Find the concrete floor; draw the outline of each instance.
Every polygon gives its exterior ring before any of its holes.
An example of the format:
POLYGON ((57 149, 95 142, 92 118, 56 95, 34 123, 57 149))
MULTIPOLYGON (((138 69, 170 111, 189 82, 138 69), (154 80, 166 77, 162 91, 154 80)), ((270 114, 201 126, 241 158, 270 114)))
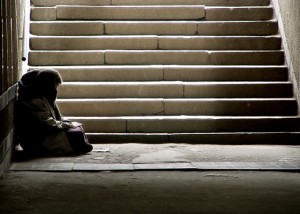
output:
POLYGON ((13 213, 24 214, 51 214, 62 213, 67 214, 98 213, 145 213, 149 214, 158 213, 169 214, 184 213, 227 213, 280 214, 284 213, 291 214, 300 212, 300 175, 296 173, 262 172, 197 172, 193 171, 185 172, 172 171, 166 172, 148 171, 146 172, 132 172, 72 173, 26 172, 9 172, 1 182, 0 195, 0 213, 7 214, 13 213))
MULTIPOLYGON (((73 172, 9 171, 0 181, 0 213, 40 214, 55 213, 152 213, 270 213, 300 213, 300 174, 296 172, 256 171, 174 171, 137 171, 115 172, 104 171, 98 172, 73 172)), ((260 162, 267 161, 280 162, 289 161, 298 163, 300 159, 300 146, 240 145, 236 146, 226 145, 151 144, 106 144, 95 146, 95 150, 89 154, 75 157, 44 157, 22 160, 20 163, 82 163, 101 163, 105 164, 120 163, 168 163, 213 161, 226 162, 240 162, 247 161, 260 162), (106 152, 101 149, 110 148, 106 152)))
POLYGON ((60 163, 58 162, 89 163, 114 164, 121 163, 125 164, 132 163, 166 163, 189 162, 266 162, 289 161, 300 162, 300 146, 296 145, 222 145, 200 144, 177 144, 173 143, 161 144, 152 144, 130 143, 126 144, 94 144, 94 150, 89 154, 73 157, 39 157, 28 159, 25 162, 33 162, 60 163))

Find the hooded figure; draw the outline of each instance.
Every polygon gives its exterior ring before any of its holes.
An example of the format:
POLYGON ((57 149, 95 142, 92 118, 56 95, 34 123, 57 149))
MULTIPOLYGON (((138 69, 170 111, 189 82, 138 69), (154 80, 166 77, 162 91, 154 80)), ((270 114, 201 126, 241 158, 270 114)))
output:
POLYGON ((57 95, 57 88, 62 82, 62 78, 56 70, 50 69, 40 69, 31 71, 23 75, 22 78, 18 82, 19 89, 18 90, 17 113, 17 133, 20 144, 25 152, 32 153, 48 153, 53 154, 82 153, 90 152, 93 148, 89 143, 80 124, 64 120, 55 102, 57 95))

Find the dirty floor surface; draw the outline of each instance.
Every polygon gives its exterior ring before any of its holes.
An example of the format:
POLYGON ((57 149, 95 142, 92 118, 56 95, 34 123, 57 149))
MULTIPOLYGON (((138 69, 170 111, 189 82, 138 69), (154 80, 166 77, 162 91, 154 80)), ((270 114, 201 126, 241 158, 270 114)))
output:
POLYGON ((55 162, 80 163, 91 163, 110 164, 147 163, 198 162, 276 162, 291 161, 300 162, 300 146, 294 145, 222 145, 200 144, 195 145, 191 144, 176 144, 172 143, 166 144, 151 144, 127 143, 125 144, 94 144, 94 150, 87 154, 74 157, 48 157, 34 158, 23 160, 21 161, 42 162, 51 163, 55 162))
POLYGON ((299 173, 263 172, 222 172, 168 171, 145 171, 143 172, 99 172, 95 173, 81 172, 58 173, 42 172, 10 172, 0 181, 0 213, 7 214, 54 214, 58 213, 69 214, 80 214, 84 213, 95 214, 105 213, 110 214, 118 213, 169 214, 204 213, 227 213, 280 214, 284 213, 291 214, 300 212, 300 177, 299 173))
MULTIPOLYGON (((186 213, 256 213, 271 214, 282 213, 292 214, 300 212, 300 174, 296 172, 256 171, 207 171, 203 170, 191 171, 180 171, 176 170, 164 171, 141 171, 113 172, 109 171, 79 172, 9 171, 0 181, 0 214, 54 214, 58 213, 71 214, 87 213, 91 214, 106 213, 110 214, 119 213, 167 214, 186 213)), ((276 162, 280 163, 285 161, 299 163, 300 159, 299 146, 239 145, 199 145, 177 144, 98 144, 91 153, 85 155, 72 157, 39 157, 20 160, 16 163, 67 163, 130 164, 161 163, 159 164, 190 162, 276 162)))

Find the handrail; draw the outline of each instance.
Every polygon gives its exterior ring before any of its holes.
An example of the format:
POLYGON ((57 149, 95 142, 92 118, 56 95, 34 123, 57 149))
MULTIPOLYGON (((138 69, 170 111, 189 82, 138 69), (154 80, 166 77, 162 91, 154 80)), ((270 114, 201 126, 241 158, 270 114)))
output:
POLYGON ((30 14, 30 0, 23 0, 25 1, 24 6, 24 11, 23 28, 23 42, 22 59, 22 75, 26 73, 28 69, 28 61, 29 43, 29 34, 30 14))

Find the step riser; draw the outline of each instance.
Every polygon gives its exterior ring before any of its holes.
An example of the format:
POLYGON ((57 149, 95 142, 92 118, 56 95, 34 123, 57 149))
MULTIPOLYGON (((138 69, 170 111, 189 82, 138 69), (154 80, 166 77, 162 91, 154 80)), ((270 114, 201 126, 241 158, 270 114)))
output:
MULTIPOLYGON (((123 19, 128 20, 184 20, 191 19, 191 20, 204 18, 205 14, 205 10, 204 6, 134 6, 128 7, 124 6, 114 7, 109 6, 105 7, 88 7, 84 6, 80 7, 78 6, 74 7, 70 6, 56 6, 56 20, 89 20, 93 19, 97 20, 101 19, 114 20, 118 20, 123 19)), ((44 20, 35 17, 33 12, 32 17, 33 20, 44 20)))
POLYGON ((82 35, 135 35, 275 35, 278 31, 277 23, 268 21, 264 22, 211 22, 161 22, 163 21, 155 22, 147 21, 149 22, 130 22, 126 21, 122 22, 100 22, 96 21, 94 22, 57 22, 35 22, 31 23, 30 30, 32 34, 37 35, 79 36, 82 35))
POLYGON ((67 0, 31 0, 31 4, 38 6, 44 6, 67 5, 92 5, 96 6, 105 5, 196 5, 219 6, 266 6, 270 4, 270 0, 229 0, 231 1, 225 0, 150 0, 146 1, 142 0, 71 0, 73 1, 67 0))
POLYGON ((273 8, 271 7, 259 8, 255 7, 251 8, 229 8, 207 7, 205 13, 206 11, 205 19, 208 21, 231 21, 235 20, 239 21, 254 20, 271 20, 273 17, 273 8))
POLYGON ((70 117, 71 120, 81 122, 88 133, 192 133, 231 132, 260 132, 289 131, 296 130, 299 125, 299 120, 296 118, 280 118, 274 119, 266 118, 258 119, 228 118, 224 119, 220 118, 194 119, 183 118, 171 119, 161 119, 125 118, 93 118, 89 119, 70 117))
POLYGON ((109 5, 111 4, 111 0, 31 0, 31 4, 37 6, 48 6, 65 5, 93 5, 98 6, 105 5, 109 5))
POLYGON ((172 5, 176 4, 181 5, 187 4, 196 5, 217 6, 265 6, 270 4, 270 0, 150 0, 146 1, 142 0, 125 0, 127 1, 121 0, 112 0, 112 4, 119 5, 154 5, 165 5, 172 5))
POLYGON ((224 116, 228 115, 235 116, 274 116, 278 115, 282 116, 287 115, 297 115, 297 104, 295 100, 285 101, 204 101, 170 100, 160 100, 130 100, 132 101, 124 100, 98 100, 88 101, 84 100, 80 101, 70 101, 66 100, 62 101, 58 101, 59 108, 64 116, 121 116, 164 115, 209 115, 224 116))
MULTIPOLYGON (((288 81, 288 72, 286 67, 270 67, 264 66, 260 67, 256 66, 250 67, 242 67, 210 66, 212 67, 204 66, 112 66, 90 67, 67 67, 50 67, 58 70, 64 81, 68 82, 69 81, 288 81)), ((37 67, 32 67, 32 69, 39 68, 37 67)))
POLYGON ((242 133, 238 132, 228 133, 220 133, 217 132, 213 133, 192 133, 188 134, 180 133, 172 133, 170 134, 166 133, 162 134, 156 133, 149 134, 137 133, 123 133, 87 133, 88 138, 91 143, 131 143, 135 142, 162 143, 170 142, 177 143, 185 143, 208 144, 228 144, 232 145, 237 144, 241 145, 242 144, 278 144, 282 145, 284 141, 286 146, 288 144, 290 145, 299 144, 300 138, 299 132, 275 133, 260 133, 254 132, 250 133, 242 133))
POLYGON ((273 19, 273 8, 269 7, 264 7, 242 8, 238 7, 226 8, 220 8, 197 6, 182 6, 165 8, 159 7, 154 7, 144 6, 145 9, 130 7, 132 8, 120 7, 84 7, 60 6, 55 7, 37 7, 31 9, 31 20, 38 21, 70 20, 195 20, 204 18, 208 21, 244 21, 267 20, 273 19))
POLYGON ((128 50, 205 50, 277 50, 281 49, 281 39, 278 37, 215 37, 188 37, 176 36, 168 37, 146 36, 138 36, 134 37, 130 36, 115 36, 105 37, 104 36, 91 38, 92 37, 72 37, 65 38, 57 37, 35 37, 30 39, 31 43, 31 49, 36 50, 99 50, 112 49, 121 50, 119 49, 128 50))
POLYGON ((283 84, 279 83, 269 84, 247 84, 243 83, 235 84, 188 84, 190 83, 182 84, 178 83, 160 84, 145 84, 141 83, 137 84, 111 83, 87 84, 65 83, 59 88, 59 97, 62 98, 236 98, 260 98, 293 97, 292 84, 283 84))
POLYGON ((32 22, 30 25, 30 33, 34 35, 46 35, 51 36, 55 35, 59 36, 63 36, 70 35, 68 36, 88 35, 102 35, 105 33, 104 30, 104 24, 101 22, 66 22, 62 23, 52 22, 44 23, 46 22, 32 22))
POLYGON ((105 65, 151 65, 155 64, 160 65, 168 65, 172 64, 183 65, 284 65, 284 53, 281 51, 261 51, 257 52, 251 51, 245 51, 241 52, 237 51, 210 51, 212 52, 204 51, 150 51, 144 50, 146 51, 63 51, 34 51, 29 53, 29 64, 33 66, 38 65, 105 65))
POLYGON ((181 68, 164 68, 164 79, 172 81, 288 81, 288 71, 283 68, 252 67, 254 68, 249 67, 239 68, 228 68, 224 67, 215 68, 203 67, 202 69, 196 68, 183 69, 181 68))

